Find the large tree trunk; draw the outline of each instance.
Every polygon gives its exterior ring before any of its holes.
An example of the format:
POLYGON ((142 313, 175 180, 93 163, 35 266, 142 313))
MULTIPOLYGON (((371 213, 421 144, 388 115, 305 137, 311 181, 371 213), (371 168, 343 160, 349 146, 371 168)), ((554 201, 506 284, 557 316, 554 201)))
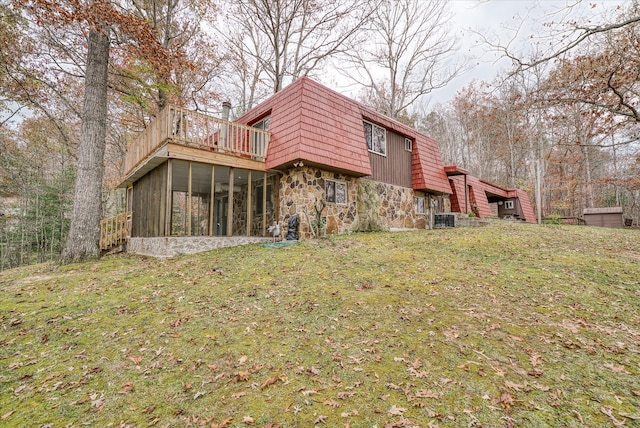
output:
POLYGON ((107 85, 110 42, 107 28, 93 30, 89 33, 81 135, 78 153, 77 176, 75 188, 73 209, 69 233, 62 256, 65 263, 76 262, 99 257, 100 251, 98 243, 100 234, 100 222, 102 214, 101 197, 104 163, 107 110, 107 85))

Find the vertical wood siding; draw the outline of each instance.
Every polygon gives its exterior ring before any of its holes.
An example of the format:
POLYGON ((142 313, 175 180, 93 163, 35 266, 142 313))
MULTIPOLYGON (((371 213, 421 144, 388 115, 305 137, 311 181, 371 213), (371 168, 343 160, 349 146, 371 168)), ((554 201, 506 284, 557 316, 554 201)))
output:
POLYGON ((132 236, 137 237, 151 237, 164 236, 164 230, 166 198, 166 189, 167 163, 164 163, 150 172, 134 184, 133 195, 133 213, 132 236))
MULTIPOLYGON (((382 156, 375 153, 369 152, 369 157, 372 170, 372 175, 368 177, 373 180, 404 187, 412 188, 412 152, 405 151, 405 137, 391 131, 387 130, 387 156, 382 156)), ((366 145, 365 140, 361 143, 366 145)))

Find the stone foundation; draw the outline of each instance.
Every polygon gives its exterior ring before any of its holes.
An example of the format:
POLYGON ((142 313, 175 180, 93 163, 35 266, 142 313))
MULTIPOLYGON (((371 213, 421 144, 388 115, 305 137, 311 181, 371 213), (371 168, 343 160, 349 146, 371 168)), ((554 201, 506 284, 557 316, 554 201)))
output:
POLYGON ((162 237, 130 238, 127 244, 127 252, 162 258, 174 257, 183 254, 192 254, 207 251, 214 249, 257 243, 272 242, 273 238, 253 237, 215 237, 194 236, 190 237, 162 237))

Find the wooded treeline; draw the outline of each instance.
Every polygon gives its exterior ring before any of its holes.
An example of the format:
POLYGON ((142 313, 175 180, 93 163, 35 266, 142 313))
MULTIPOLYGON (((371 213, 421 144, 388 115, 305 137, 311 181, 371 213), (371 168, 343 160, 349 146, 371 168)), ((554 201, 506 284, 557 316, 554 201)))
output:
MULTIPOLYGON (((490 82, 476 82, 460 91, 449 104, 424 109, 424 101, 433 90, 443 87, 469 67, 456 59, 458 41, 452 32, 450 7, 446 1, 394 0, 145 0, 95 0, 91 2, 35 0, 0 0, 0 269, 36 261, 60 259, 73 220, 94 234, 101 216, 113 215, 123 209, 122 200, 111 193, 120 178, 127 144, 168 103, 217 114, 222 100, 231 100, 234 115, 239 115, 304 74, 330 85, 337 79, 360 88, 358 100, 424 131, 438 140, 445 163, 462 166, 478 177, 509 187, 526 188, 543 215, 579 216, 583 207, 623 205, 626 217, 640 219, 639 82, 640 64, 639 5, 635 0, 600 24, 559 23, 573 35, 555 51, 526 56, 527 61, 505 49, 503 54, 514 59, 514 69, 490 82), (87 99, 90 71, 100 61, 107 61, 105 99, 87 99), (87 163, 82 146, 103 149, 103 171, 87 179, 87 163), (98 181, 96 210, 87 210, 78 193, 98 181), (108 111, 94 126, 104 126, 104 134, 92 132, 89 119, 95 116, 95 101, 100 101, 108 111), (104 50, 91 49, 91 40, 102 40, 104 50)), ((67 260, 80 260, 97 254, 96 238, 78 230, 66 244, 67 260), (79 239, 88 243, 83 249, 74 246, 79 239)))

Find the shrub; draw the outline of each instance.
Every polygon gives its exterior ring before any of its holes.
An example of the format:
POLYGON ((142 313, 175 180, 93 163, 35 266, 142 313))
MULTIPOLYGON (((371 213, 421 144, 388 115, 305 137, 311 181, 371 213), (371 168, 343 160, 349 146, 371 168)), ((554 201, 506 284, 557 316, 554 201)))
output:
POLYGON ((554 225, 558 225, 562 224, 562 216, 561 216, 557 214, 552 214, 554 215, 551 215, 545 219, 543 221, 544 224, 554 225))

